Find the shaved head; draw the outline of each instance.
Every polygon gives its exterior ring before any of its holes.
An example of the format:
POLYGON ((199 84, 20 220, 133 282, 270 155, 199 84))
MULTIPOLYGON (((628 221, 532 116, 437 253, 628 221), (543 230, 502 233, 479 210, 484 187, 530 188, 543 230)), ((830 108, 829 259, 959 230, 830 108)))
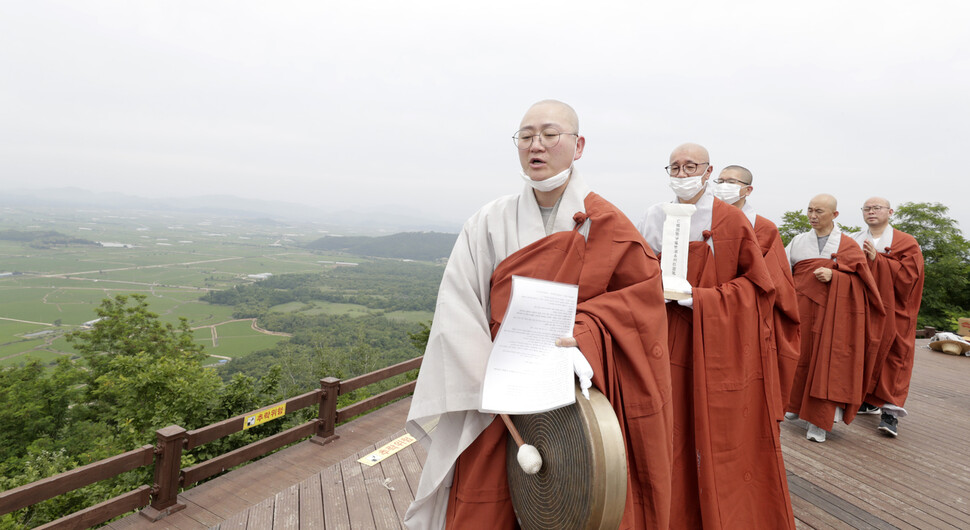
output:
MULTIPOLYGON (((559 125, 570 129, 563 132, 579 132, 579 127, 578 116, 575 110, 569 105, 563 102, 552 99, 546 99, 533 104, 526 113, 526 117, 534 113, 535 110, 545 114, 551 111, 558 119, 559 125)), ((526 119, 523 119, 523 127, 525 124, 526 119)))
POLYGON ((730 176, 751 186, 753 179, 753 174, 747 169, 738 165, 730 165, 723 168, 721 174, 723 178, 724 172, 729 172, 734 173, 730 176))
POLYGON ((686 143, 679 146, 672 151, 670 155, 670 162, 672 163, 680 158, 684 158, 696 163, 710 163, 710 157, 707 149, 700 145, 695 143, 686 143))
POLYGON ((891 208, 891 204, 887 199, 880 197, 871 197, 865 201, 864 206, 883 206, 887 208, 891 208))
POLYGON ((819 194, 812 198, 806 212, 810 224, 818 236, 825 236, 831 233, 835 225, 834 220, 839 214, 835 197, 829 194, 819 194))
POLYGON ((894 212, 888 200, 880 197, 873 197, 866 200, 862 208, 863 218, 865 222, 869 227, 870 232, 875 236, 881 236, 884 229, 888 226, 890 218, 894 212))
POLYGON ((832 195, 828 194, 820 194, 812 198, 809 205, 818 205, 827 208, 832 211, 837 211, 837 202, 836 198, 832 195))

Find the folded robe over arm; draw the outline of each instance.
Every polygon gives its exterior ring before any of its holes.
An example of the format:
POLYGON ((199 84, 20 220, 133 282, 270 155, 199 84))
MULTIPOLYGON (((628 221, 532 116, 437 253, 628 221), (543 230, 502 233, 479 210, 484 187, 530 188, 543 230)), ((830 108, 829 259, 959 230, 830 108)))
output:
POLYGON ((874 280, 859 245, 836 227, 832 232, 824 248, 819 252, 815 232, 811 231, 795 236, 786 250, 793 265, 793 275, 799 299, 799 313, 801 321, 801 353, 787 410, 827 431, 832 429, 836 407, 843 407, 843 421, 848 424, 854 419, 865 395, 868 382, 872 376, 880 345, 885 312, 874 280), (833 272, 831 282, 824 283, 816 279, 814 272, 819 267, 831 268, 833 272))
MULTIPOLYGON (((876 259, 867 261, 881 296, 886 313, 886 318, 880 353, 875 363, 872 377, 868 383, 866 402, 881 407, 890 404, 903 408, 907 397, 913 368, 915 352, 915 334, 924 280, 924 262, 919 244, 912 236, 888 225, 877 247, 876 259)), ((873 240, 868 229, 852 235, 861 247, 865 240, 873 240)))
MULTIPOLYGON (((667 305, 674 411, 674 452, 672 528, 795 528, 780 444, 778 418, 783 415, 777 358, 771 333, 774 286, 752 226, 740 210, 706 194, 697 203, 698 210, 691 217, 688 279, 692 285, 693 310, 671 303, 667 305)), ((661 250, 663 215, 659 205, 649 209, 639 228, 655 251, 661 250)))
POLYGON ((774 348, 777 356, 780 391, 780 404, 775 410, 782 414, 775 419, 783 421, 783 413, 789 399, 791 387, 800 353, 800 334, 797 296, 795 290, 790 264, 777 226, 771 221, 756 214, 748 199, 742 210, 752 224, 775 290, 775 296, 772 309, 773 317, 772 333, 774 348))
POLYGON ((593 384, 610 400, 623 429, 628 459, 628 496, 621 528, 667 528, 670 510, 670 467, 672 447, 669 362, 659 263, 627 219, 615 207, 589 191, 574 171, 560 204, 552 235, 545 237, 538 208, 530 188, 487 205, 466 223, 446 268, 426 353, 406 427, 430 449, 416 496, 404 519, 408 528, 442 528, 446 523, 453 528, 499 528, 509 525, 508 513, 511 509, 505 473, 505 433, 500 421, 493 422, 493 415, 479 413, 481 385, 492 339, 507 306, 512 274, 579 284, 579 299, 574 335, 594 370, 593 384))

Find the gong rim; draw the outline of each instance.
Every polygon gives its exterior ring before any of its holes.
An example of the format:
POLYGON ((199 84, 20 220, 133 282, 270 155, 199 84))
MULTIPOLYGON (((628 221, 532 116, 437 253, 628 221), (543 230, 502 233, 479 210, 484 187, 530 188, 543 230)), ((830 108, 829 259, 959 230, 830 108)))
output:
POLYGON ((534 475, 526 475, 517 462, 517 447, 509 436, 508 441, 507 467, 513 506, 523 530, 543 528, 574 528, 587 530, 616 529, 621 521, 626 500, 627 474, 625 447, 620 426, 610 403, 597 389, 590 389, 589 401, 577 388, 576 404, 538 414, 510 416, 525 441, 536 447, 543 459, 543 467, 534 475))

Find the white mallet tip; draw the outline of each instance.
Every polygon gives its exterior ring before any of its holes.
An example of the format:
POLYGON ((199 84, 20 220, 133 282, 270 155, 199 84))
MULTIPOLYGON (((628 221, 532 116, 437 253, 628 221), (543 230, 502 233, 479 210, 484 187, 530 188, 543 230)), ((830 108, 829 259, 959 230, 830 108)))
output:
POLYGON ((536 473, 542 468, 542 459, 538 451, 534 446, 528 444, 522 444, 519 448, 517 455, 517 460, 520 466, 525 473, 531 475, 536 473))

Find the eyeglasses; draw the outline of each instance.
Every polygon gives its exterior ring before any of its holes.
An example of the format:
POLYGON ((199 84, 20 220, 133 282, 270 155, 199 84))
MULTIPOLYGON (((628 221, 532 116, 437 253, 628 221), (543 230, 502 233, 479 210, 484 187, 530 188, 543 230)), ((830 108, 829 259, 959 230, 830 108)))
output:
POLYGON ((736 179, 730 178, 724 179, 718 178, 713 181, 717 184, 721 184, 726 183, 744 186, 749 186, 751 183, 744 182, 736 179))
POLYGON ((870 206, 866 207, 862 207, 861 210, 864 213, 874 212, 878 212, 884 209, 889 209, 888 207, 884 206, 870 206))
POLYGON ((546 128, 537 134, 533 131, 527 130, 521 130, 515 133, 512 138, 514 143, 519 150, 526 150, 532 147, 534 139, 538 138, 539 142, 541 146, 548 149, 556 146, 559 142, 560 136, 564 134, 569 135, 579 136, 578 133, 566 132, 562 132, 554 128, 546 128))
POLYGON ((670 176, 676 176, 682 168, 684 170, 685 174, 689 176, 697 170, 699 166, 704 165, 710 165, 706 162, 701 164, 693 163, 689 163, 682 165, 684 166, 674 164, 664 167, 670 176))

